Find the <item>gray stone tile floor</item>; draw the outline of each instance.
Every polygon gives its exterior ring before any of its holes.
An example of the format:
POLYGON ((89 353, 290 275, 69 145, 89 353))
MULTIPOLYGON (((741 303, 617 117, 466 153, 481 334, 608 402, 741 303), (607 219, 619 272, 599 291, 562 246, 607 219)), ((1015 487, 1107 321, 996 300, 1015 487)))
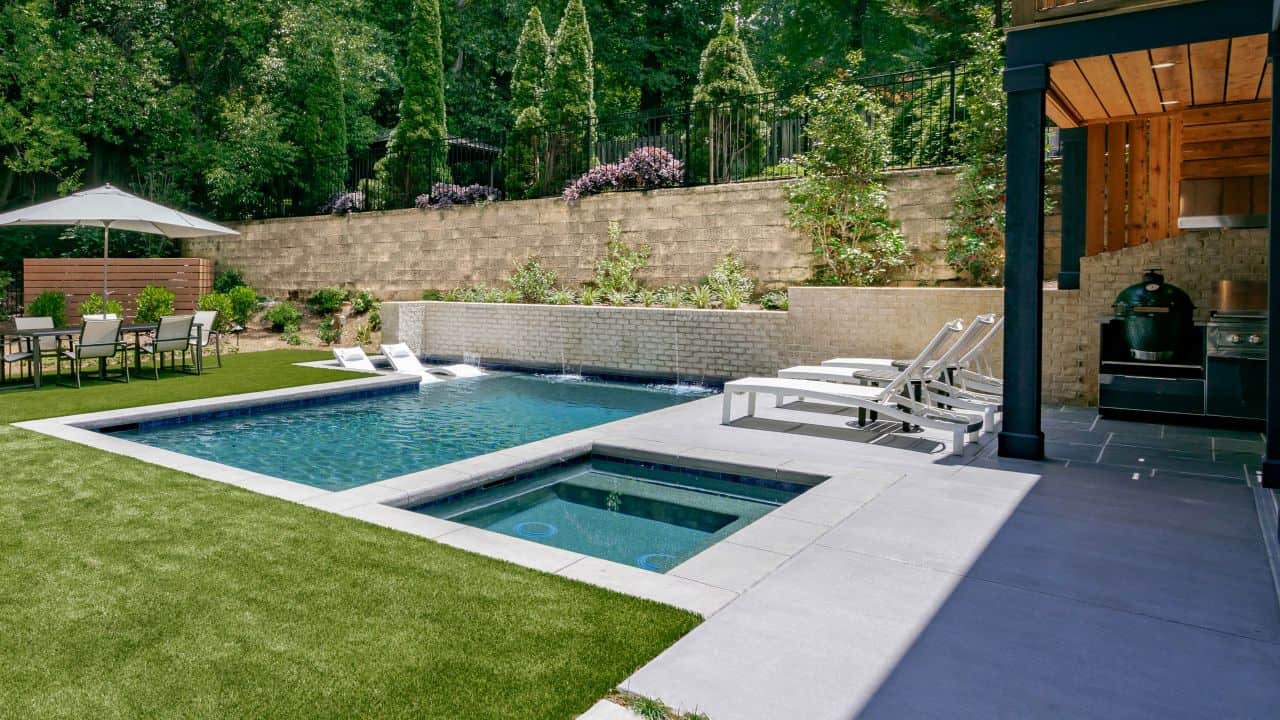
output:
MULTIPOLYGON (((765 541, 804 546, 628 680, 624 688, 718 720, 897 718, 1144 718, 1275 718, 1280 692, 1280 608, 1248 476, 1262 448, 1260 434, 1104 420, 1088 409, 1049 408, 1043 417, 1051 459, 1041 463, 997 458, 990 435, 956 459, 930 433, 900 433, 884 423, 871 431, 847 427, 848 413, 796 413, 799 404, 762 409, 757 417, 719 426, 719 399, 692 402, 658 420, 637 419, 616 431, 659 447, 697 447, 758 457, 798 458, 867 473, 867 487, 848 516, 824 532, 794 526, 765 541)), ((779 512, 778 520, 805 521, 779 512)))

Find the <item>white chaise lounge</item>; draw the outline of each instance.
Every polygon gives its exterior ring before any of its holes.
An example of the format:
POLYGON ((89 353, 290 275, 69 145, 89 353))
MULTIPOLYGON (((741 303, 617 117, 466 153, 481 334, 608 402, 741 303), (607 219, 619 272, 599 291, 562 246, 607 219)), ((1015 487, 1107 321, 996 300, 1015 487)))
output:
POLYGON ((370 359, 362 348, 357 346, 349 348, 333 348, 333 353, 340 366, 345 369, 373 373, 378 372, 370 359))
POLYGON ((899 372, 897 379, 880 387, 873 387, 807 379, 751 377, 724 383, 722 424, 728 424, 733 420, 732 403, 736 395, 747 394, 747 416, 755 416, 757 394, 774 395, 777 407, 783 405, 786 398, 809 399, 859 409, 859 425, 864 424, 868 412, 873 418, 880 414, 908 425, 916 425, 952 433, 952 454, 961 455, 970 435, 981 431, 985 422, 982 416, 936 407, 910 397, 907 385, 936 354, 941 345, 963 329, 963 323, 957 319, 945 325, 915 360, 899 372))
POLYGON ((391 345, 381 345, 382 351, 397 372, 408 374, 418 374, 431 377, 431 381, 437 381, 441 379, 436 375, 443 375, 455 378, 481 377, 484 373, 480 368, 466 364, 455 364, 428 368, 422 365, 417 356, 406 344, 400 343, 391 345))
MULTIPOLYGON (((908 378, 917 401, 928 401, 931 405, 974 412, 983 415, 983 431, 994 432, 996 428, 996 414, 1002 411, 1002 400, 997 392, 973 390, 960 386, 957 377, 958 371, 973 363, 1002 323, 990 314, 978 316, 937 360, 923 363, 917 375, 908 378)), ((899 380, 903 370, 892 366, 864 367, 834 366, 825 364, 820 366, 797 366, 781 370, 778 374, 781 378, 884 387, 899 380)), ((908 365, 916 361, 904 361, 908 365)))

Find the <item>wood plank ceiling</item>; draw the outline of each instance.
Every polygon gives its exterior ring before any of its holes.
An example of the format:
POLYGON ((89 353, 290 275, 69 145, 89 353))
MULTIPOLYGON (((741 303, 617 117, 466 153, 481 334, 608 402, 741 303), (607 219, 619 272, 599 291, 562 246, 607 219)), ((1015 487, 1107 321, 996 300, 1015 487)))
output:
POLYGON ((1230 39, 1078 59, 1053 64, 1050 68, 1050 91, 1047 97, 1047 114, 1059 127, 1073 127, 1115 119, 1177 112, 1189 108, 1270 98, 1270 66, 1267 60, 1267 38, 1264 33, 1230 39))

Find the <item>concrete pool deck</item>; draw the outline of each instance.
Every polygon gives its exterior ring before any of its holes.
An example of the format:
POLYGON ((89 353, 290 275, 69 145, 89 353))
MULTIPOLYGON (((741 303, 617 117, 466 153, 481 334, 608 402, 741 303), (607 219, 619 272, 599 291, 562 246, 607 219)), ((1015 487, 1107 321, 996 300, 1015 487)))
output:
MULTIPOLYGON (((779 411, 763 399, 759 415, 722 426, 717 396, 339 493, 276 485, 284 481, 242 473, 220 480, 580 580, 685 607, 709 619, 627 680, 623 688, 717 720, 765 718, 944 717, 1271 717, 1280 702, 1280 611, 1255 495, 1265 492, 1248 484, 1256 436, 1099 420, 1086 410, 1062 409, 1046 413, 1052 460, 1037 464, 992 458, 990 435, 955 458, 931 434, 849 429, 848 416, 829 407, 793 404, 779 411), (472 481, 591 449, 756 475, 832 478, 664 576, 450 523, 395 507, 472 481)), ((21 425, 79 441, 101 435, 61 419, 21 425)), ((138 445, 104 437, 121 446, 105 449, 130 455, 138 445)), ((351 387, 396 381, 370 378, 342 383, 351 387)), ((96 414, 99 420, 126 417, 135 410, 96 414)), ((201 401, 207 407, 247 399, 201 401)), ((217 468, 187 467, 203 477, 217 468)))

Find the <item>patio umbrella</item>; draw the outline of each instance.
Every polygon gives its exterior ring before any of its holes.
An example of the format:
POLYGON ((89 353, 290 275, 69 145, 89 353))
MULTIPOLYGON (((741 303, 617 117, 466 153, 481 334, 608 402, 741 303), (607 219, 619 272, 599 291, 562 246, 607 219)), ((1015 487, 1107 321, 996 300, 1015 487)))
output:
POLYGON ((77 192, 65 197, 0 214, 0 226, 70 225, 103 228, 103 302, 107 300, 109 234, 111 229, 124 230, 161 235, 172 238, 186 238, 216 235, 239 235, 234 230, 131 195, 108 184, 101 187, 77 192))

